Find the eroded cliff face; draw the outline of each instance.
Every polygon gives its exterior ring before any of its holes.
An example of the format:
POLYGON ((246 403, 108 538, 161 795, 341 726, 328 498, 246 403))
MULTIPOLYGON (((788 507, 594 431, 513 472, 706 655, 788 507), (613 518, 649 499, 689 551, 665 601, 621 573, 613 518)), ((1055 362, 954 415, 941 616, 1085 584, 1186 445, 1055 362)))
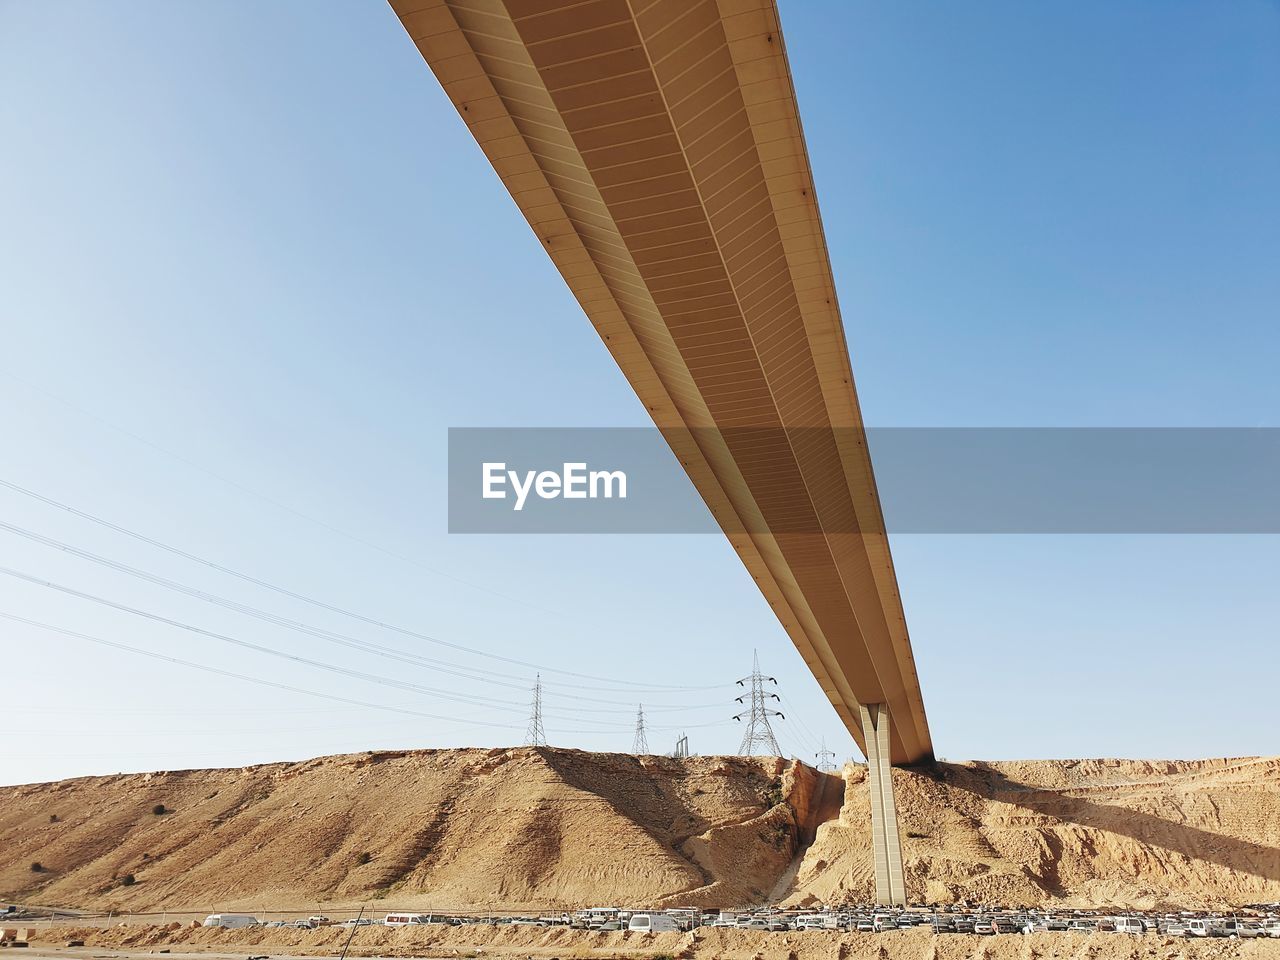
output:
MULTIPOLYGON (((1195 761, 1090 760, 949 764, 894 771, 909 898, 926 902, 970 902, 1105 904, 1146 908, 1162 905, 1219 906, 1280 900, 1280 758, 1195 761)), ((824 824, 784 896, 792 902, 870 899, 874 886, 868 830, 869 802, 863 766, 846 767, 847 789, 841 816, 824 824)))
MULTIPOLYGON (((796 903, 870 900, 873 889, 865 767, 850 765, 840 778, 776 758, 696 757, 682 760, 540 748, 359 754, 245 768, 99 777, 0 789, 0 898, 81 907, 234 909, 370 902, 405 908, 549 908, 609 904, 726 907, 780 900, 796 903)), ((1191 762, 1067 761, 949 765, 894 771, 910 898, 927 902, 971 901, 1105 903, 1126 907, 1223 905, 1280 900, 1280 759, 1191 762)))

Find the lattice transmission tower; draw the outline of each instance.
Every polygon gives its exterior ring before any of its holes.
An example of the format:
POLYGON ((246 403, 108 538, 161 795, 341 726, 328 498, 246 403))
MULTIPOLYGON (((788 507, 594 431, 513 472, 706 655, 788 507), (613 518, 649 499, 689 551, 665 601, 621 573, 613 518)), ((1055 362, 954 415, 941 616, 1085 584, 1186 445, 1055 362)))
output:
POLYGON ((647 755, 649 751, 642 703, 638 707, 635 735, 634 734, 632 753, 636 755, 647 755))
POLYGON ((765 755, 782 756, 781 751, 770 724, 770 717, 786 718, 781 712, 769 708, 767 700, 781 701, 776 693, 766 692, 765 684, 770 682, 777 686, 777 679, 761 674, 758 662, 758 653, 753 656, 753 671, 750 676, 738 680, 737 685, 744 686, 750 683, 750 692, 734 699, 742 705, 750 698, 750 709, 733 716, 736 721, 748 720, 739 751, 740 755, 753 756, 758 746, 766 749, 765 755))
POLYGON ((529 746, 547 746, 547 741, 542 719, 542 693, 539 673, 536 678, 531 709, 531 714, 525 736, 524 745, 529 746))
POLYGON ((835 765, 834 761, 836 754, 825 747, 825 738, 822 739, 820 750, 814 755, 818 762, 817 769, 821 772, 831 772, 835 770, 835 765))

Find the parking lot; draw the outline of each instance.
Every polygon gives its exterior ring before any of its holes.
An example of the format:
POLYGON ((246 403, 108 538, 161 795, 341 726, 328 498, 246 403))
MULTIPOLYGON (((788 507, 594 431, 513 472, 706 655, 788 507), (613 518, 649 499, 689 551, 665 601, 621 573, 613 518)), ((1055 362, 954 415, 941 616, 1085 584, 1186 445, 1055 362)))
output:
POLYGON ((393 910, 373 916, 363 913, 221 913, 202 915, 188 911, 141 914, 73 915, 69 911, 57 917, 17 908, 4 915, 4 937, 17 940, 17 928, 53 929, 152 924, 205 928, 258 929, 380 928, 487 925, 493 927, 567 928, 584 931, 648 933, 686 932, 705 927, 770 932, 836 931, 883 935, 906 929, 923 929, 940 936, 961 934, 1004 936, 1036 933, 1097 934, 1191 938, 1280 939, 1280 904, 1256 904, 1230 912, 1186 911, 1172 912, 1029 908, 992 905, 892 908, 852 904, 802 909, 770 908, 709 910, 686 908, 658 909, 599 907, 570 911, 553 910, 515 914, 502 912, 393 910))

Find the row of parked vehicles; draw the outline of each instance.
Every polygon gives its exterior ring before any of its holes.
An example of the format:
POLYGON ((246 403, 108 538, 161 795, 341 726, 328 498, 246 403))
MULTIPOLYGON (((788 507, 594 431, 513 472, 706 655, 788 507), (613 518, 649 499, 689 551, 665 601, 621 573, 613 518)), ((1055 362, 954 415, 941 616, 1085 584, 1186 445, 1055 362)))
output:
MULTIPOLYGON (((1274 909, 1251 910, 1247 915, 1186 912, 1109 914, 1082 910, 1058 911, 991 907, 883 908, 864 906, 826 907, 802 910, 765 909, 709 912, 682 907, 658 911, 603 907, 545 915, 511 916, 403 912, 389 913, 380 919, 357 918, 338 921, 339 926, 396 926, 485 924, 544 927, 561 926, 587 930, 651 933, 686 931, 699 927, 726 928, 767 931, 824 930, 878 933, 921 926, 938 934, 964 933, 984 935, 1025 934, 1040 932, 1146 934, 1191 938, 1280 938, 1280 904, 1274 909)), ((251 926, 312 928, 335 923, 321 914, 295 920, 263 921, 249 914, 212 914, 203 922, 206 927, 242 928, 251 926)))
POLYGON ((1027 934, 1040 932, 1150 934, 1190 938, 1280 938, 1280 909, 1251 911, 1247 916, 1189 912, 1108 914, 1098 911, 1053 911, 1030 909, 1013 910, 994 907, 967 908, 951 907, 935 910, 927 908, 891 909, 854 906, 803 911, 758 910, 750 913, 721 912, 707 926, 766 930, 801 930, 824 929, 876 933, 921 926, 938 934, 965 933, 982 935, 1027 934))
POLYGON ((664 932, 691 929, 699 924, 697 911, 686 909, 663 911, 629 911, 618 908, 594 908, 571 914, 567 912, 543 916, 512 916, 440 914, 408 912, 390 913, 380 919, 358 917, 335 922, 321 914, 294 920, 262 920, 250 914, 219 913, 206 916, 202 926, 238 929, 254 927, 311 929, 332 925, 347 927, 379 926, 398 927, 440 924, 445 925, 484 924, 546 927, 563 926, 595 930, 636 930, 644 932, 664 932))

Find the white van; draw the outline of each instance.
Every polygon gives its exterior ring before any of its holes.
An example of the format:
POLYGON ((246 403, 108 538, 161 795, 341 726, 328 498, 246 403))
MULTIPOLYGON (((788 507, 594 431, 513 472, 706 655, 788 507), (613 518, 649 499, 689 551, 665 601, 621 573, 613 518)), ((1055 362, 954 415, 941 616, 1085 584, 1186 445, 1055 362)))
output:
POLYGON ((630 918, 627 929, 631 931, 648 932, 674 932, 679 930, 679 924, 675 918, 663 913, 633 913, 630 918))
POLYGON ((1121 933, 1135 935, 1141 935, 1145 933, 1145 925, 1140 919, 1128 917, 1117 917, 1114 921, 1116 933, 1121 933))
POLYGON ((202 925, 206 927, 219 927, 233 929, 250 927, 259 925, 260 921, 251 915, 231 914, 213 914, 205 918, 202 925))
POLYGON ((1198 919, 1193 919, 1186 922, 1183 936, 1189 938, 1206 938, 1213 935, 1213 924, 1209 921, 1198 919))
POLYGON ((415 914, 402 913, 385 915, 384 926, 400 926, 439 923, 446 923, 445 918, 424 914, 415 914))

